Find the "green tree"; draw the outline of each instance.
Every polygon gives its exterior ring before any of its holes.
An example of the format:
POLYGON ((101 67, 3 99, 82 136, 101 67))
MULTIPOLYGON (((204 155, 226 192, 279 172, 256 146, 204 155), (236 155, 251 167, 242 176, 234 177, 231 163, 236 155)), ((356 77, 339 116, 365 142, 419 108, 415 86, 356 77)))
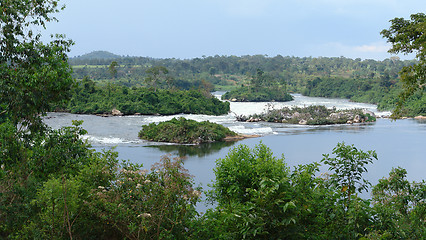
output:
POLYGON ((357 196, 356 192, 361 192, 368 189, 372 184, 367 180, 362 178, 362 174, 367 171, 366 165, 373 162, 378 157, 374 150, 365 152, 357 149, 354 145, 346 145, 343 143, 338 143, 336 147, 332 150, 336 157, 330 159, 329 154, 324 154, 321 162, 330 165, 329 170, 333 172, 330 176, 331 186, 337 196, 336 202, 333 207, 334 214, 338 216, 333 222, 333 227, 332 229, 333 235, 338 234, 335 239, 356 239, 365 234, 367 228, 371 223, 371 216, 369 202, 361 199, 357 196))
POLYGON ((15 126, 19 123, 33 131, 42 125, 40 115, 49 110, 53 104, 60 103, 69 98, 69 90, 74 82, 71 76, 71 69, 68 63, 67 53, 72 42, 59 35, 54 40, 47 44, 42 43, 40 39, 41 35, 32 32, 39 27, 45 28, 45 23, 56 20, 51 14, 58 12, 58 1, 46 0, 35 1, 29 0, 5 0, 0 2, 0 90, 0 121, 11 120, 15 126))
POLYGON ((116 61, 112 61, 108 68, 110 74, 113 79, 115 79, 117 76, 117 67, 119 66, 117 62, 116 61))
POLYGON ((145 82, 150 85, 154 88, 154 92, 156 92, 157 86, 161 81, 165 81, 167 78, 168 71, 166 67, 162 66, 155 66, 150 68, 149 68, 144 72, 148 74, 149 75, 145 78, 145 82))
POLYGON ((206 236, 218 239, 272 239, 285 238, 294 234, 291 230, 294 225, 297 215, 295 209, 295 204, 292 198, 289 170, 285 163, 283 158, 274 157, 272 151, 265 145, 261 143, 252 150, 245 145, 241 145, 231 150, 224 159, 218 159, 216 168, 214 170, 216 179, 209 194, 210 200, 217 202, 218 206, 215 211, 208 212, 206 216, 212 219, 205 220, 209 223, 216 218, 217 221, 215 227, 209 228, 213 236, 206 236), (216 234, 214 228, 220 228, 216 234))
POLYGON ((357 192, 361 192, 371 186, 371 183, 367 180, 362 178, 362 174, 367 171, 365 164, 372 163, 375 158, 377 161, 377 155, 374 150, 365 152, 357 149, 354 145, 346 145, 344 143, 338 143, 336 147, 332 150, 336 157, 330 158, 329 154, 323 154, 324 158, 320 161, 330 166, 329 170, 335 172, 330 176, 336 187, 340 189, 346 202, 347 206, 351 200, 351 196, 357 192))
POLYGON ((391 24, 390 28, 382 31, 381 33, 384 38, 387 38, 388 42, 392 44, 392 48, 388 52, 397 54, 402 53, 406 54, 415 53, 418 63, 411 66, 403 67, 400 73, 403 86, 403 91, 399 96, 399 100, 396 108, 393 113, 393 117, 397 118, 401 114, 401 110, 405 101, 417 91, 421 91, 422 94, 426 87, 426 34, 425 36, 426 28, 426 15, 423 13, 418 13, 416 14, 412 14, 409 20, 401 18, 395 18, 390 20, 391 24))
POLYGON ((380 179, 378 184, 373 187, 373 199, 374 209, 376 213, 375 220, 375 233, 379 233, 383 240, 386 236, 388 239, 424 239, 426 236, 426 226, 425 222, 426 218, 426 183, 424 180, 420 182, 414 182, 410 183, 406 178, 407 172, 405 169, 398 167, 391 170, 389 177, 380 179))

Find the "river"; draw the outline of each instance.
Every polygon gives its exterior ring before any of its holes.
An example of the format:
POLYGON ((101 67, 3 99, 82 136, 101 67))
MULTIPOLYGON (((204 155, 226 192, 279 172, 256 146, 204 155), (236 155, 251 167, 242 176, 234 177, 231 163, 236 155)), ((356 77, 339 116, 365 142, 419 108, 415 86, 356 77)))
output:
MULTIPOLYGON (((202 186, 205 190, 214 178, 215 159, 224 158, 230 149, 238 144, 245 144, 252 147, 261 142, 266 144, 278 158, 283 154, 289 167, 321 160, 322 154, 331 153, 336 144, 343 141, 347 144, 353 144, 358 148, 364 150, 376 150, 379 160, 367 167, 369 172, 363 175, 375 185, 381 177, 387 177, 391 169, 399 166, 405 168, 408 172, 408 180, 413 181, 420 181, 425 178, 426 160, 426 148, 425 144, 426 128, 426 121, 410 119, 393 121, 386 118, 380 118, 374 123, 367 124, 312 126, 293 125, 280 123, 267 123, 261 122, 253 123, 239 122, 235 121, 235 115, 260 113, 270 108, 280 108, 284 106, 296 106, 323 105, 340 109, 364 108, 374 112, 380 116, 388 115, 390 112, 379 112, 375 105, 351 102, 343 99, 332 99, 308 97, 295 94, 295 101, 283 103, 274 102, 268 103, 245 103, 231 102, 231 114, 220 116, 192 115, 156 116, 138 116, 104 117, 89 115, 82 115, 63 113, 49 113, 44 121, 53 128, 71 125, 71 120, 84 120, 83 126, 89 133, 85 136, 96 150, 107 149, 114 147, 119 154, 119 158, 142 164, 148 168, 166 154, 185 157, 184 165, 194 177, 197 186, 202 186), (199 121, 207 120, 221 124, 239 133, 246 134, 258 134, 262 137, 246 139, 237 142, 215 143, 198 146, 153 143, 136 138, 142 125, 168 120, 177 116, 181 116, 199 121)), ((321 166, 320 171, 327 171, 326 166, 321 166)), ((222 93, 216 93, 217 98, 222 93)))

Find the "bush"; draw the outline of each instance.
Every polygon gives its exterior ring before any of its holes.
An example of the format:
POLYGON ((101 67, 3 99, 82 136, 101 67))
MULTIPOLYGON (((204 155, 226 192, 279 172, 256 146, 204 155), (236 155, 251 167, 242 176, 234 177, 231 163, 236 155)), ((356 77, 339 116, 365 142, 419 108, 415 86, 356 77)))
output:
POLYGON ((206 142, 222 141, 225 137, 238 135, 236 133, 219 124, 209 122, 209 121, 198 122, 181 117, 177 119, 175 118, 168 121, 159 123, 158 124, 152 123, 148 125, 144 125, 139 133, 139 138, 152 141, 162 142, 181 143, 198 144, 206 142))

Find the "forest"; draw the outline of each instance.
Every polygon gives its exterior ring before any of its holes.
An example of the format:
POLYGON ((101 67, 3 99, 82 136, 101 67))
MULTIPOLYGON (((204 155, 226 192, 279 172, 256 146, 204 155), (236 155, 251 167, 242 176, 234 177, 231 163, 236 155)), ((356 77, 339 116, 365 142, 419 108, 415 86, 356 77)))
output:
MULTIPOLYGON (((44 26, 55 19, 51 16, 60 10, 56 1, 40 0, 35 4, 25 1, 1 1, 0 7, 2 14, 0 48, 0 238, 5 239, 331 239, 426 239, 426 182, 408 182, 406 169, 395 168, 374 186, 362 177, 379 157, 374 150, 362 150, 353 145, 338 142, 331 155, 325 153, 320 161, 298 166, 292 169, 287 166, 284 157, 275 157, 269 148, 261 142, 253 149, 240 144, 216 162, 214 182, 208 192, 194 185, 194 178, 183 168, 182 159, 165 156, 149 170, 141 165, 119 160, 117 152, 108 149, 97 153, 83 137, 87 132, 81 127, 82 121, 74 121, 72 125, 54 130, 43 123, 42 116, 55 107, 70 101, 76 84, 67 55, 73 42, 60 36, 46 44, 42 42, 39 34, 28 31, 28 27, 44 26), (202 196, 214 205, 205 213, 200 213, 195 209, 202 196), (358 194, 369 189, 373 192, 371 200, 360 198, 358 194), (319 165, 327 166, 331 174, 319 175, 319 165)), ((415 69, 424 69, 424 56, 420 54, 417 65, 407 65, 401 77, 408 84, 424 72, 415 69)), ((404 31, 404 25, 396 18, 388 37, 394 39, 395 32, 404 31)), ((413 24, 426 19, 425 14, 418 14, 406 23, 413 24)), ((423 90, 424 78, 415 79, 412 85, 423 90)), ((111 93, 116 86, 106 83, 104 88, 111 93)), ((424 39, 416 31, 413 36, 424 44, 424 39)), ((417 90, 404 90, 407 98, 417 90)), ((151 84, 152 92, 160 91, 151 84)))
MULTIPOLYGON (((402 68, 407 68, 416 64, 417 60, 406 60, 402 61, 397 57, 393 57, 380 61, 368 59, 351 59, 343 57, 294 57, 277 55, 273 58, 265 55, 241 56, 212 56, 190 59, 159 59, 144 57, 119 56, 106 52, 99 51, 70 59, 69 62, 73 69, 73 76, 78 79, 88 77, 92 80, 101 84, 105 84, 112 81, 118 85, 133 86, 149 86, 145 79, 149 76, 148 68, 161 67, 165 68, 175 87, 180 89, 203 88, 211 90, 222 90, 231 91, 223 98, 241 101, 267 101, 276 99, 280 101, 288 101, 292 99, 285 92, 301 93, 307 96, 345 98, 358 102, 378 104, 379 110, 393 110, 396 106, 398 97, 401 93, 403 88, 399 73, 402 68), (262 79, 264 84, 270 87, 261 91, 249 91, 255 86, 259 89, 258 79, 262 79), (111 75, 109 69, 112 62, 117 62, 115 75, 111 75), (259 72, 263 74, 263 78, 259 78, 259 72), (269 90, 276 89, 276 94, 269 90)), ((406 101, 401 115, 407 116, 426 115, 424 90, 420 89, 406 101)))

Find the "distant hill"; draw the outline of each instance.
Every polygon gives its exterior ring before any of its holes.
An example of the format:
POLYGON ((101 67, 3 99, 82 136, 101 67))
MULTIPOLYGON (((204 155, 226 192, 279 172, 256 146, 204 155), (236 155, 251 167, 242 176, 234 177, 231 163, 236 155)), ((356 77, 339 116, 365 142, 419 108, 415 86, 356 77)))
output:
POLYGON ((114 54, 106 51, 94 51, 90 53, 88 53, 77 57, 71 58, 74 59, 82 59, 80 60, 87 59, 117 59, 122 57, 119 55, 114 54))

